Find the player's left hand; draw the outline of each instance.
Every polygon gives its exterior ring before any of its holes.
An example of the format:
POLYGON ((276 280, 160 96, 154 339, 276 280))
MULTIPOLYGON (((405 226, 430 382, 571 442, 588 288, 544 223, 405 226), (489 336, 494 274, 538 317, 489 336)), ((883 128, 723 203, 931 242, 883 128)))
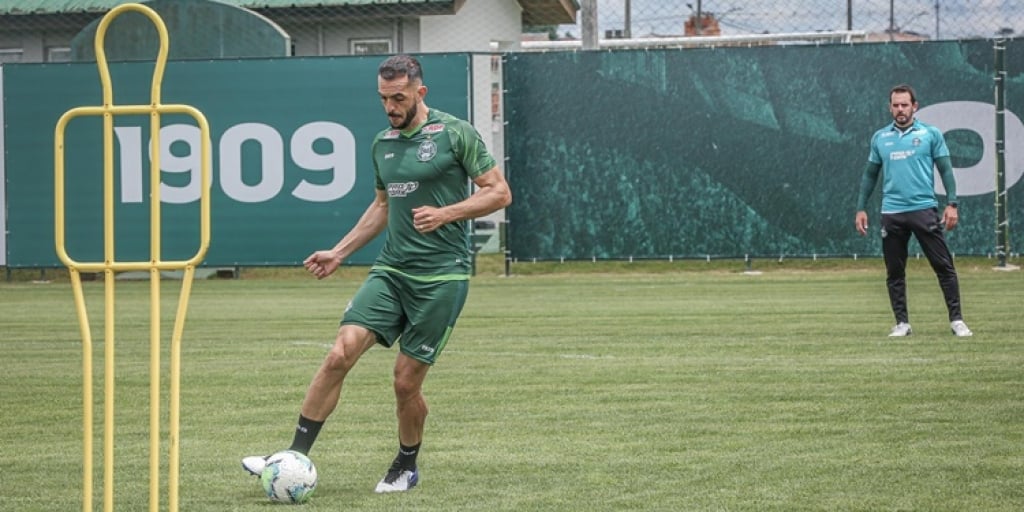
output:
POLYGON ((946 206, 943 213, 942 221, 944 226, 947 231, 954 229, 958 222, 958 209, 954 207, 950 206, 946 206))
POLYGON ((856 213, 855 218, 855 227, 862 236, 867 234, 868 223, 868 219, 867 215, 865 211, 861 210, 856 213))
POLYGON ((421 206, 416 208, 412 209, 414 229, 421 233, 427 233, 437 229, 446 223, 442 210, 432 206, 421 206))

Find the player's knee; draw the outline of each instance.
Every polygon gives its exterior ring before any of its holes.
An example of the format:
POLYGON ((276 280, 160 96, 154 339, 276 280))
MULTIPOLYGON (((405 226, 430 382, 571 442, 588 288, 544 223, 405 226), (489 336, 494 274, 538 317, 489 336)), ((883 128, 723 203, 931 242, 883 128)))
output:
POLYGON ((419 417, 421 421, 427 417, 429 410, 425 399, 419 386, 405 386, 400 388, 396 383, 395 391, 396 399, 396 405, 399 417, 412 413, 419 417))
POLYGON ((326 356, 324 364, 327 370, 344 374, 348 372, 355 364, 362 352, 355 344, 346 342, 340 335, 339 337, 326 356))
POLYGON ((327 370, 332 372, 345 374, 354 366, 356 359, 346 347, 336 344, 328 353, 325 358, 324 365, 327 370))
POLYGON ((403 402, 418 397, 421 393, 421 386, 419 380, 406 377, 396 374, 393 386, 395 395, 398 401, 403 402))

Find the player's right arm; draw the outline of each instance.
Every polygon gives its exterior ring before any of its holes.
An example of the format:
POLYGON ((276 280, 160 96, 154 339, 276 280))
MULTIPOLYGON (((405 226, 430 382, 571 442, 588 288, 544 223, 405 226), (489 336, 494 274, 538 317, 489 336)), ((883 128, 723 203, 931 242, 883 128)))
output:
POLYGON ((857 211, 855 217, 855 226, 858 232, 862 235, 866 235, 867 231, 868 218, 866 211, 866 203, 876 185, 881 168, 881 164, 869 161, 866 166, 862 175, 858 197, 857 206, 857 211))
POLYGON ((345 259, 371 241, 384 231, 387 225, 388 213, 388 204, 386 192, 380 189, 376 189, 376 196, 355 225, 332 249, 316 251, 304 260, 304 265, 307 270, 319 279, 326 277, 335 271, 345 259))

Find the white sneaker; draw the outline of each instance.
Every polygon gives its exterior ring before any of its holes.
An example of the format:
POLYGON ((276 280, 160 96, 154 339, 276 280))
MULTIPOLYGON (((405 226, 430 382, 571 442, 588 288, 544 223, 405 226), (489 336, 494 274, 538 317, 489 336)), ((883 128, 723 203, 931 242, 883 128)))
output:
POLYGON ((973 335, 972 331, 967 326, 964 321, 960 320, 955 321, 951 322, 950 327, 954 335, 958 337, 969 337, 973 335))
POLYGON ((913 331, 910 324, 905 322, 900 322, 895 325, 888 336, 891 337, 903 337, 911 335, 913 331))
POLYGON ((404 469, 392 467, 381 481, 377 485, 375 489, 375 493, 384 493, 408 491, 417 485, 418 481, 418 469, 404 469))
POLYGON ((247 456, 242 459, 241 464, 243 468, 252 475, 260 477, 266 465, 267 456, 247 456))

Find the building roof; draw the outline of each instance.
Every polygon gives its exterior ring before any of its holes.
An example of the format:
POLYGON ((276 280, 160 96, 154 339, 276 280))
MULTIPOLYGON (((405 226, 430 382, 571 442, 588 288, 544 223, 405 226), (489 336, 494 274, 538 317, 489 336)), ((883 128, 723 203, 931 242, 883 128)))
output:
MULTIPOLYGON (((1 0, 0 5, 0 14, 47 14, 77 12, 103 12, 126 2, 125 0, 1 0)), ((404 3, 409 4, 450 3, 454 0, 216 0, 223 3, 248 8, 316 7, 347 6, 378 4, 391 4, 404 3)))
MULTIPOLYGON (((455 13, 465 0, 216 0, 231 5, 267 12, 275 9, 318 8, 365 8, 370 7, 385 8, 391 5, 400 5, 411 14, 427 13, 436 14, 439 7, 450 13, 455 13)), ((125 0, 0 0, 0 16, 11 15, 47 15, 97 13, 103 13, 125 2, 125 0)), ((523 24, 536 25, 574 23, 579 6, 577 0, 518 0, 523 10, 523 24)))
POLYGON ((580 8, 578 0, 518 0, 523 10, 522 21, 524 25, 542 25, 571 24, 576 22, 576 14, 580 8))

